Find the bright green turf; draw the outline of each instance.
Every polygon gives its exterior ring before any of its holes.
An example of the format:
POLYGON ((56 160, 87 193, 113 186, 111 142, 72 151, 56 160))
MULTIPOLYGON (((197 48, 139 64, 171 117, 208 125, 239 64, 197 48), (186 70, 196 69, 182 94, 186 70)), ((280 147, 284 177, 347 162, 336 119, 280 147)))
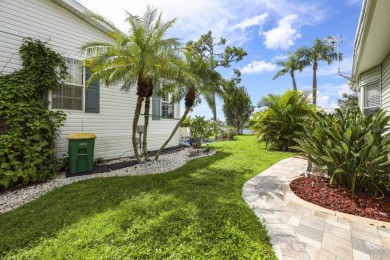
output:
POLYGON ((127 177, 99 178, 64 186, 18 209, 0 215, 0 258, 33 259, 129 259, 135 258, 172 259, 223 259, 230 258, 275 259, 266 230, 260 223, 241 197, 242 186, 249 179, 278 161, 292 155, 288 153, 268 151, 262 145, 258 146, 254 136, 242 136, 236 141, 212 143, 212 147, 219 151, 215 156, 197 159, 172 172, 158 175, 127 177))

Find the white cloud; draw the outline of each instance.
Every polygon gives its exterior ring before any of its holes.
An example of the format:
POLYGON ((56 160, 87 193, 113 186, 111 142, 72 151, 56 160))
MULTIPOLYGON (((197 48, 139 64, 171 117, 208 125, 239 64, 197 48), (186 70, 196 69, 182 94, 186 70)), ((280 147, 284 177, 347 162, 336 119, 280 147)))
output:
POLYGON ((352 69, 352 65, 353 61, 352 57, 347 57, 342 60, 339 65, 337 61, 335 61, 330 65, 329 66, 325 63, 320 65, 317 71, 317 75, 320 76, 326 76, 336 74, 338 73, 338 67, 340 67, 340 70, 343 74, 350 75, 352 69))
POLYGON ((266 13, 263 14, 254 16, 254 17, 248 19, 247 17, 244 21, 237 24, 232 27, 232 29, 238 29, 245 30, 246 28, 259 25, 259 26, 264 24, 269 15, 266 13))
MULTIPOLYGON (((348 93, 352 92, 350 91, 348 83, 344 83, 339 85, 333 84, 326 84, 320 85, 318 86, 317 95, 317 103, 318 107, 324 108, 327 112, 331 112, 335 110, 334 109, 338 107, 337 99, 341 98, 343 93, 348 93)), ((302 90, 309 92, 309 98, 312 99, 312 90, 311 86, 305 86, 302 90)))
POLYGON ((297 39, 301 38, 301 35, 297 29, 293 27, 294 22, 299 18, 296 14, 292 14, 283 18, 279 21, 278 26, 266 32, 262 33, 265 37, 264 43, 266 48, 271 49, 286 49, 293 45, 297 39))
POLYGON ((321 92, 317 92, 317 103, 318 107, 322 108, 327 112, 333 112, 335 108, 337 108, 338 107, 337 102, 333 101, 330 100, 330 96, 324 95, 323 96, 321 92))
POLYGON ((284 60, 288 58, 288 56, 284 54, 285 55, 277 55, 271 58, 273 59, 270 60, 274 61, 277 61, 284 60))
POLYGON ((267 72, 271 72, 275 70, 277 66, 274 64, 266 62, 261 60, 262 61, 254 61, 251 63, 246 65, 240 70, 242 74, 258 73, 267 72))
MULTIPOLYGON (((328 1, 324 1, 302 0, 297 1, 287 0, 259 0, 255 2, 260 4, 267 10, 273 13, 279 17, 284 17, 291 14, 296 14, 301 18, 297 22, 301 25, 307 25, 319 22, 325 19, 329 15, 331 7, 328 3, 328 1)), ((253 4, 249 6, 253 9, 253 4)))
POLYGON ((210 29, 215 37, 220 37, 221 35, 216 33, 223 33, 224 29, 223 25, 229 17, 229 21, 237 18, 233 8, 221 1, 198 0, 196 1, 182 1, 168 0, 164 1, 150 0, 146 1, 142 0, 135 0, 131 1, 125 0, 107 0, 103 1, 87 0, 78 0, 85 6, 91 10, 97 12, 113 21, 120 29, 126 31, 128 27, 124 24, 125 15, 124 9, 133 14, 142 16, 147 6, 151 5, 158 8, 158 12, 162 12, 163 21, 168 21, 177 18, 174 26, 171 31, 172 35, 180 38, 183 43, 189 40, 197 40, 201 35, 207 33, 210 29))

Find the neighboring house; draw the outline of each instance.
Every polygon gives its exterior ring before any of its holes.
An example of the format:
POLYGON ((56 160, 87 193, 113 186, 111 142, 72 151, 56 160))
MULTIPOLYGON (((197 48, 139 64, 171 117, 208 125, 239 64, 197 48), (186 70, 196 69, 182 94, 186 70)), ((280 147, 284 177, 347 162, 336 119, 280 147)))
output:
POLYGON ((356 35, 353 56, 353 65, 352 72, 354 86, 360 90, 359 101, 359 105, 364 113, 368 114, 376 112, 381 108, 385 109, 390 116, 390 14, 390 0, 363 0, 362 9, 356 35))
MULTIPOLYGON (((113 41, 105 34, 109 31, 105 26, 93 23, 86 15, 89 11, 74 0, 0 0, 0 72, 5 75, 21 68, 21 62, 18 51, 24 37, 30 37, 40 39, 63 56, 68 67, 69 75, 62 86, 53 90, 49 95, 52 110, 64 110, 67 115, 65 126, 61 128, 62 132, 57 144, 59 156, 66 155, 68 142, 65 135, 76 132, 91 132, 96 134, 95 158, 100 157, 107 159, 133 155, 131 139, 132 124, 136 102, 135 88, 131 89, 129 93, 125 93, 120 90, 120 86, 100 86, 98 80, 89 87, 85 89, 85 83, 89 76, 89 71, 79 62, 87 56, 80 53, 80 46, 87 41, 113 41)), ((169 136, 177 122, 176 118, 180 118, 179 104, 171 105, 169 95, 160 100, 154 99, 152 105, 153 117, 150 121, 148 133, 148 150, 157 150, 169 136)), ((177 137, 172 139, 168 146, 175 146, 179 144, 181 134, 177 133, 177 137)), ((140 117, 139 125, 143 125, 143 117, 140 117)))

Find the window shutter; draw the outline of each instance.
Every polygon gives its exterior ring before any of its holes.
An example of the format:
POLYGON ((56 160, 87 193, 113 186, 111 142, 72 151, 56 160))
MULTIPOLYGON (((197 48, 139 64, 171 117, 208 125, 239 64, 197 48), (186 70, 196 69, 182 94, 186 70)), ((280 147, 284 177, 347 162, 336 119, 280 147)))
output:
POLYGON ((160 115, 160 99, 158 97, 154 96, 152 98, 152 120, 160 120, 161 116, 160 115))
MULTIPOLYGON (((86 88, 85 95, 85 112, 88 113, 99 113, 100 103, 100 84, 98 79, 97 79, 93 81, 92 81, 90 85, 86 88)), ((91 72, 89 68, 86 68, 86 81, 90 78, 92 73, 91 72)))

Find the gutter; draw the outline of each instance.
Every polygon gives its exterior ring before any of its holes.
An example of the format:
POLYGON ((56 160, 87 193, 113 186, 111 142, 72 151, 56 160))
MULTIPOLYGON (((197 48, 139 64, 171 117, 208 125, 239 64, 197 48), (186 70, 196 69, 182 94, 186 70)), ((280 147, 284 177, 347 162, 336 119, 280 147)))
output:
POLYGON ((352 77, 352 81, 355 82, 355 76, 358 76, 358 70, 360 63, 361 53, 365 47, 366 39, 370 26, 377 1, 378 0, 364 0, 362 6, 357 31, 355 36, 355 40, 353 54, 352 77))

